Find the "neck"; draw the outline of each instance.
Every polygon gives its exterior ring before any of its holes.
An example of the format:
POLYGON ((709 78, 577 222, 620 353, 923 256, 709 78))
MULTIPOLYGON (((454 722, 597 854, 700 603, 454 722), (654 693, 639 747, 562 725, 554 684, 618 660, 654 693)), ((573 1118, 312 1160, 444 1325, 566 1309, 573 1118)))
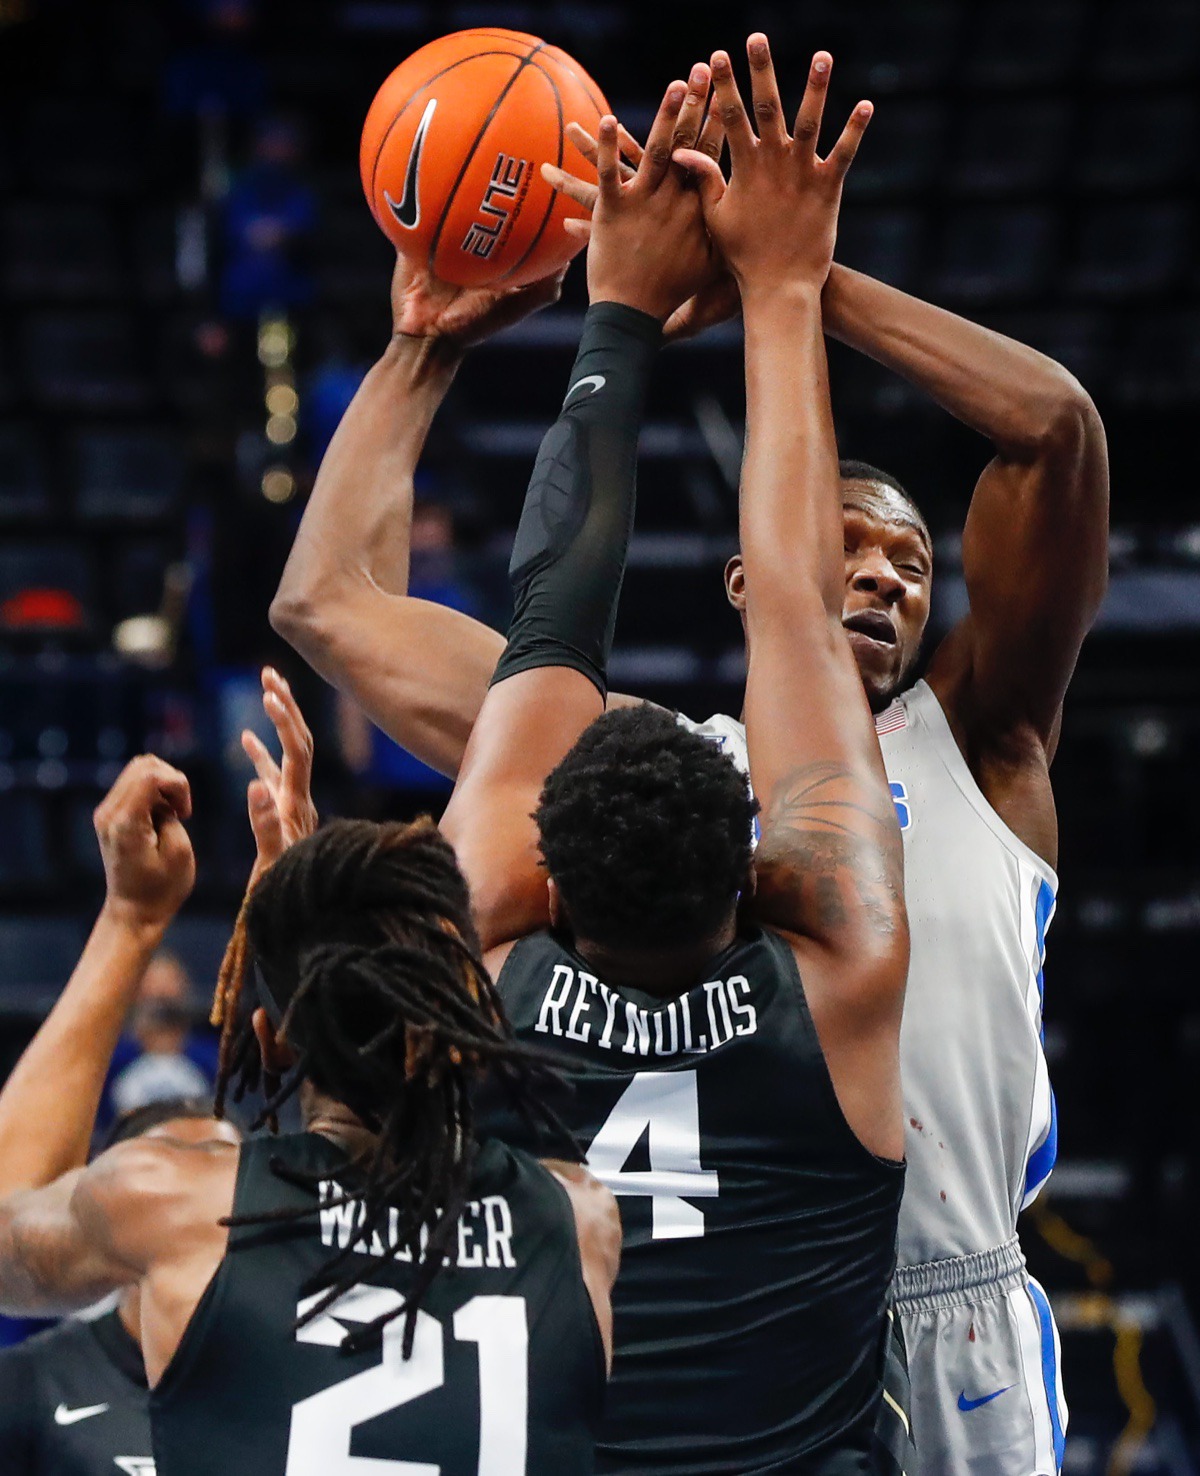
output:
POLYGON ((377 1138, 355 1113, 344 1104, 305 1083, 301 1090, 301 1112, 306 1131, 324 1136, 344 1148, 351 1156, 356 1157, 372 1148, 377 1138))
POLYGON ((602 980, 611 985, 637 988, 656 997, 669 998, 677 997, 705 979, 712 959, 733 943, 737 932, 736 916, 731 915, 718 931, 697 943, 669 949, 613 949, 590 940, 576 937, 575 948, 602 980))
POLYGON ((139 1346, 141 1341, 140 1306, 140 1288, 135 1286, 126 1289, 121 1295, 117 1307, 118 1316, 125 1329, 139 1346))

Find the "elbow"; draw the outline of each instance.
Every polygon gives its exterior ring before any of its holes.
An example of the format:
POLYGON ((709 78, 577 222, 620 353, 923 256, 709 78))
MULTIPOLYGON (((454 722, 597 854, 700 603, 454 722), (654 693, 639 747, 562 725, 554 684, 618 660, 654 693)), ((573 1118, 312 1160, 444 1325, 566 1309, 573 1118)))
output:
POLYGON ((271 629, 308 660, 312 653, 324 648, 328 644, 330 636, 327 608, 323 602, 307 592, 290 590, 281 585, 269 608, 268 616, 271 629))
POLYGON ((1037 456, 1072 462, 1081 462, 1091 447, 1104 445, 1104 428, 1097 409, 1090 395, 1075 377, 1059 365, 1054 365, 1050 384, 1039 398, 1037 412, 1031 425, 1030 448, 1037 456))

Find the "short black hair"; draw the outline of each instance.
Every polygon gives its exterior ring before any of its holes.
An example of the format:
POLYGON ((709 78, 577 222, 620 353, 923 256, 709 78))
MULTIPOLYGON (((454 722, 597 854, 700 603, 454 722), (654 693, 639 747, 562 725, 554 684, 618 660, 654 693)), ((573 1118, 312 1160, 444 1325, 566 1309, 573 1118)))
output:
POLYGON ((929 534, 927 521, 917 501, 903 483, 893 474, 865 461, 846 458, 839 460, 839 474, 842 480, 874 482, 892 489, 908 504, 922 528, 929 534))
POLYGON ((700 941, 716 932, 748 879, 752 859, 751 827, 758 808, 744 776, 717 744, 684 728, 671 712, 646 704, 609 711, 590 725, 545 782, 535 815, 543 859, 559 890, 577 935, 606 946, 661 948, 700 941))
POLYGON ((215 1119, 214 1103, 211 1098, 195 1097, 173 1097, 147 1103, 124 1112, 115 1119, 102 1139, 101 1152, 119 1143, 137 1138, 168 1122, 184 1119, 215 1119))

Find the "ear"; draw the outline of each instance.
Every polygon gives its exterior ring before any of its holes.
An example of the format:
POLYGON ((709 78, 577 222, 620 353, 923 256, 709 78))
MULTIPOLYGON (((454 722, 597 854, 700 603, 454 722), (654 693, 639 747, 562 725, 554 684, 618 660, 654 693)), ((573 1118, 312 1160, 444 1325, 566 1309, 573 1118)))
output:
POLYGON ((556 883, 552 877, 548 877, 547 882, 549 915, 551 927, 558 930, 566 920, 566 910, 556 883))
POLYGON ((260 1007, 253 1012, 252 1025, 265 1071, 281 1077, 295 1063, 296 1057, 290 1047, 278 1035, 265 1010, 260 1007))
POLYGON ((746 603, 744 570, 740 554, 735 554, 728 560, 724 573, 725 588, 728 601, 740 613, 744 613, 746 603))

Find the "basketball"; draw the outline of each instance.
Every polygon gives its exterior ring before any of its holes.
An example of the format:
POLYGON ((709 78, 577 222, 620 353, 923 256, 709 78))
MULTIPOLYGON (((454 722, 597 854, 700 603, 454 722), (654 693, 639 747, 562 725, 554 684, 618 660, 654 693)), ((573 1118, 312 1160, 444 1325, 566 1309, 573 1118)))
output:
POLYGON ((567 124, 575 120, 593 134, 608 105, 592 79, 568 54, 534 36, 510 30, 479 28, 452 33, 421 48, 390 73, 373 100, 362 133, 359 162, 363 187, 374 218, 399 251, 443 280, 459 286, 520 285, 543 278, 567 264, 580 243, 563 230, 562 221, 583 211, 541 179, 540 164, 552 162, 579 176, 595 179, 595 172, 564 135, 567 124))

